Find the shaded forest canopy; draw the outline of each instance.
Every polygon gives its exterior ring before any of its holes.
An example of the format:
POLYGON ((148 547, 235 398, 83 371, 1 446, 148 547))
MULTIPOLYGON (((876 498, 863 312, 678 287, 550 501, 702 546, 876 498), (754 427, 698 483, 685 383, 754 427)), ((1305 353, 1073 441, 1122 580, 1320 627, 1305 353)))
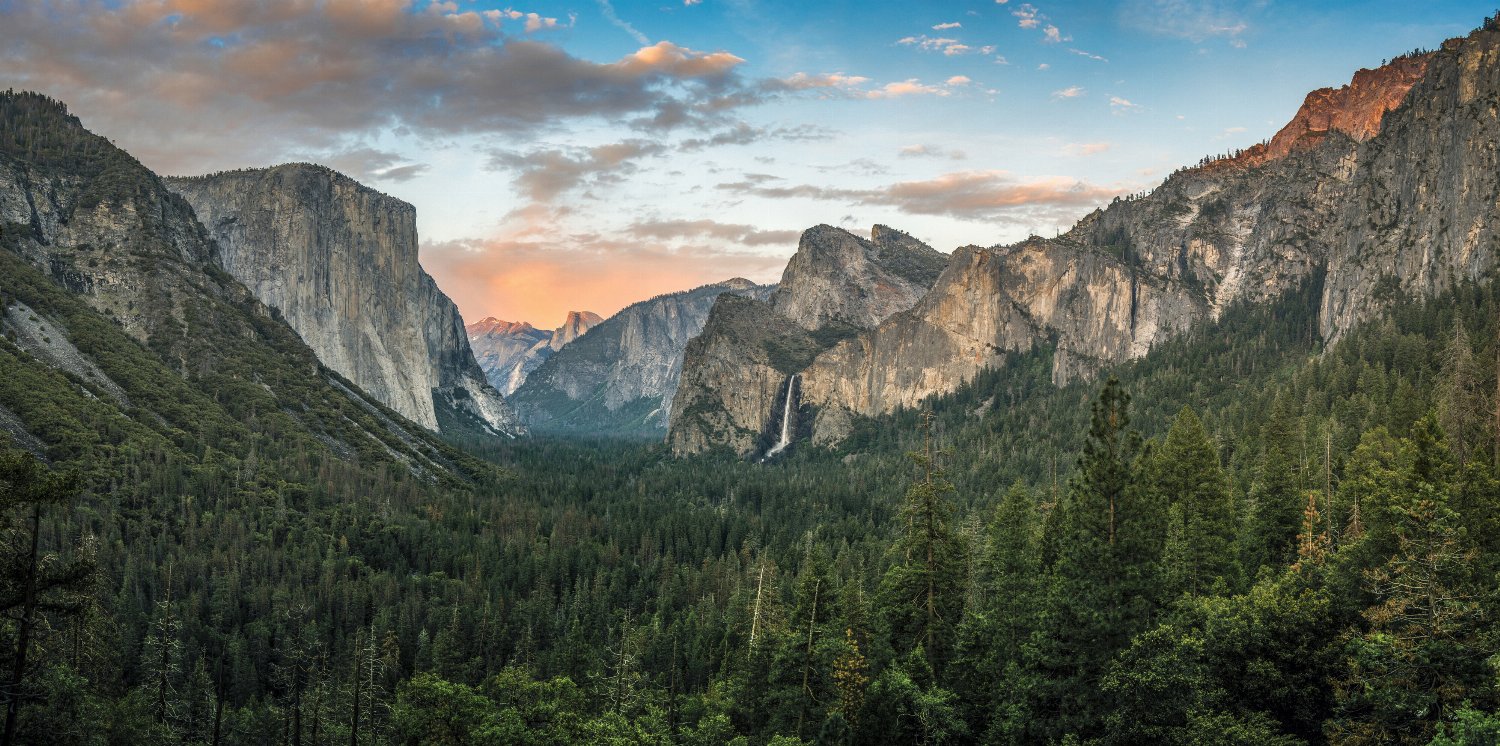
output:
MULTIPOLYGON (((348 459, 279 431, 298 425, 224 401, 228 379, 194 379, 180 399, 180 422, 215 421, 236 437, 201 440, 150 423, 143 410, 114 413, 88 388, 5 341, 0 406, 38 427, 55 470, 79 475, 67 496, 40 503, 6 482, 4 666, 14 672, 22 619, 34 618, 16 708, 17 742, 252 743, 660 743, 1113 742, 1426 743, 1494 729, 1493 611, 1499 536, 1492 415, 1500 296, 1493 285, 1467 286, 1432 302, 1407 302, 1324 351, 1316 340, 1317 278, 1274 306, 1233 308, 1220 321, 1114 371, 1120 384, 1050 385, 1050 350, 1020 357, 928 407, 862 423, 839 450, 803 448, 771 468, 720 455, 673 461, 657 446, 549 440, 462 445, 495 467, 469 466, 466 479, 420 480, 374 451, 348 459), (88 566, 93 572, 57 582, 30 614, 21 613, 26 579, 88 566), (35 568, 26 562, 30 535, 40 538, 35 568)), ((86 340, 90 313, 24 264, 6 261, 6 304, 19 299, 86 340)), ((127 354, 107 370, 138 401, 173 375, 127 354)), ((105 324, 99 344, 144 351, 105 324)))

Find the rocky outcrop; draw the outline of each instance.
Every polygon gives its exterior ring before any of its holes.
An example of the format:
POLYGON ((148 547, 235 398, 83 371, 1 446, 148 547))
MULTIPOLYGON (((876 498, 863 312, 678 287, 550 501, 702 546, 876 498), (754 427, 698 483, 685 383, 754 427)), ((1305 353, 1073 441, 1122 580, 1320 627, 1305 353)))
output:
POLYGON ((729 281, 658 297, 629 306, 558 350, 528 375, 511 399, 523 420, 534 430, 570 434, 599 434, 660 437, 666 429, 682 371, 684 347, 702 330, 716 297, 727 294, 763 299, 775 289, 738 278, 729 281))
POLYGON ((1431 54, 1401 56, 1377 69, 1362 69, 1356 72, 1350 84, 1337 88, 1322 88, 1309 93, 1293 118, 1267 143, 1254 146, 1239 156, 1238 160, 1256 165, 1283 158, 1295 150, 1316 147, 1331 133, 1339 133, 1359 142, 1367 141, 1380 132, 1384 115, 1403 102, 1412 86, 1424 76, 1431 54))
MULTIPOLYGON (((1317 312, 1320 335, 1329 342, 1389 307, 1396 298, 1430 296, 1460 281, 1491 276, 1500 260, 1500 32, 1489 28, 1447 43, 1436 53, 1402 58, 1379 70, 1359 72, 1348 87, 1311 94, 1295 119, 1270 142, 1235 156, 1177 172, 1146 197, 1118 200, 1055 239, 1032 238, 1015 245, 962 249, 920 303, 821 353, 799 376, 800 405, 819 414, 811 429, 818 441, 842 438, 852 415, 878 415, 954 389, 987 368, 1004 364, 1008 355, 1040 345, 1055 345, 1053 380, 1060 384, 1142 355, 1161 342, 1216 317, 1235 304, 1267 302, 1321 273, 1323 293, 1317 312)), ((731 441, 735 435, 682 438, 673 441, 694 446, 731 441)))
POLYGON ((524 430, 475 361, 458 309, 418 264, 415 208, 326 168, 302 163, 195 177, 167 179, 168 186, 187 201, 218 244, 220 265, 284 318, 327 365, 394 410, 430 430, 441 430, 444 424, 472 424, 483 430, 514 435, 524 430))
POLYGON ((950 258, 904 233, 880 224, 873 228, 869 241, 839 228, 820 224, 804 232, 775 292, 765 304, 745 304, 726 297, 719 302, 730 306, 714 312, 720 323, 710 324, 685 354, 683 384, 674 403, 669 442, 674 453, 691 453, 724 443, 743 455, 768 452, 769 433, 780 431, 781 404, 795 391, 783 383, 836 341, 871 328, 916 304, 945 270, 950 258), (742 368, 734 366, 738 355, 742 368))
POLYGON ((926 293, 946 265, 948 257, 904 233, 882 225, 874 226, 869 241, 842 229, 820 224, 802 233, 797 251, 789 262, 770 304, 778 313, 810 330, 829 328, 868 329, 897 312, 911 307, 926 293))
POLYGON ((562 325, 553 331, 538 330, 527 322, 508 322, 489 317, 466 327, 470 344, 477 360, 491 384, 505 396, 511 395, 524 381, 531 372, 555 352, 582 335, 602 321, 601 317, 591 312, 570 311, 562 325))
POLYGON ((775 312, 768 303, 726 294, 716 302, 701 335, 691 341, 684 352, 687 365, 675 400, 668 443, 674 453, 693 453, 724 445, 740 454, 765 453, 771 446, 771 432, 779 432, 787 398, 791 393, 787 380, 808 364, 820 347, 806 328, 775 312))

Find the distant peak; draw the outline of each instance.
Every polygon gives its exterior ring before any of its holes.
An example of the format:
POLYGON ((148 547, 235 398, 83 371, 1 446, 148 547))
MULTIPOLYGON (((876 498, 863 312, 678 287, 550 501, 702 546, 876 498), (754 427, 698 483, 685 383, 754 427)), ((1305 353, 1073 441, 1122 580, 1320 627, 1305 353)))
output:
POLYGON ((480 321, 465 325, 465 329, 471 334, 479 334, 496 333, 513 334, 535 329, 529 322, 512 322, 499 319, 489 315, 480 321))
POLYGON ((565 326, 575 325, 579 323, 594 324, 602 321, 602 317, 590 311, 569 311, 564 322, 565 326))

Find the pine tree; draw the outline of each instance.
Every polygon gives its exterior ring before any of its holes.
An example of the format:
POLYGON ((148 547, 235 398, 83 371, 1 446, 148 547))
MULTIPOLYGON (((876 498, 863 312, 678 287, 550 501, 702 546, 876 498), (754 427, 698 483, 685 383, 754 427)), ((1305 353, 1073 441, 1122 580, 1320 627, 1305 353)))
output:
POLYGON ((11 617, 15 627, 15 642, 10 654, 10 669, 4 690, 6 709, 4 731, 0 735, 0 744, 15 744, 20 709, 32 674, 37 631, 45 624, 44 611, 73 615, 86 607, 81 595, 94 574, 93 557, 83 550, 66 559, 43 549, 42 518, 48 509, 73 497, 75 478, 50 471, 31 455, 18 451, 0 451, 0 534, 5 542, 0 554, 0 612, 11 617), (25 517, 18 524, 13 520, 17 513, 25 517))
POLYGON ((1145 495, 1138 472, 1139 436, 1129 428, 1129 397, 1116 379, 1108 380, 1094 405, 1088 440, 1060 510, 1058 558, 1050 574, 1047 596, 1033 643, 1026 647, 1025 667, 1014 684, 1020 699, 1019 716, 998 724, 996 736, 1015 743, 1060 739, 1071 734, 1085 740, 1098 734, 1108 710, 1100 684, 1110 660, 1150 623, 1156 609, 1152 600, 1159 594, 1154 569, 1162 550, 1165 512, 1145 495))
POLYGON ((1173 577, 1164 590, 1168 598, 1184 593, 1194 596, 1207 592, 1221 581, 1232 591, 1238 584, 1238 563, 1234 554, 1235 518, 1231 495, 1214 445, 1196 414, 1185 406, 1178 414, 1161 447, 1152 454, 1149 467, 1151 488, 1158 496, 1158 503, 1165 503, 1173 507, 1171 528, 1180 538, 1164 570, 1173 577))
POLYGON ((952 508, 948 497, 954 488, 936 462, 937 454, 932 448, 929 413, 927 444, 923 451, 908 454, 921 471, 921 478, 906 491, 901 510, 901 534, 892 547, 894 563, 882 579, 881 604, 893 651, 903 656, 921 647, 933 672, 941 675, 954 648, 957 628, 962 616, 966 586, 967 550, 952 527, 952 508))
POLYGON ((1482 454, 1483 440, 1487 408, 1480 382, 1481 375, 1466 331, 1461 319, 1455 319, 1454 329, 1442 355, 1437 403, 1438 423, 1448 436, 1449 443, 1460 464, 1465 464, 1474 454, 1482 454))
POLYGON ((1242 564, 1245 572, 1252 576, 1262 567, 1280 568, 1294 561, 1296 554, 1296 537, 1301 518, 1304 475, 1298 458, 1297 435, 1298 422, 1289 400, 1279 396, 1262 431, 1262 450, 1251 489, 1249 518, 1243 535, 1242 564))
POLYGON ((1365 586, 1375 602, 1363 612, 1369 630, 1347 645, 1347 674, 1335 684, 1339 710, 1329 729, 1332 743, 1429 743, 1437 726, 1468 700, 1494 697, 1495 673, 1486 661, 1495 651, 1477 584, 1477 552, 1451 504, 1450 469, 1431 417, 1419 423, 1405 451, 1415 457, 1392 464, 1399 474, 1377 486, 1374 500, 1383 515, 1367 539, 1372 547, 1389 547, 1388 556, 1364 572, 1365 586))

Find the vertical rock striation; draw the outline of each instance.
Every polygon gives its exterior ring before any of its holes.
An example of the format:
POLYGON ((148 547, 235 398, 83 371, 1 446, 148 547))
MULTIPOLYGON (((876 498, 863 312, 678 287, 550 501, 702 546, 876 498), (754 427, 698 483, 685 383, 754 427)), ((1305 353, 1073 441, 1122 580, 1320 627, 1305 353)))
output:
POLYGON ((445 421, 513 435, 524 430, 474 359, 458 309, 419 265, 414 207, 328 169, 306 164, 289 165, 167 180, 167 185, 191 204, 198 217, 218 243, 220 265, 268 305, 277 309, 324 363, 397 412, 430 429, 441 430, 445 421))

